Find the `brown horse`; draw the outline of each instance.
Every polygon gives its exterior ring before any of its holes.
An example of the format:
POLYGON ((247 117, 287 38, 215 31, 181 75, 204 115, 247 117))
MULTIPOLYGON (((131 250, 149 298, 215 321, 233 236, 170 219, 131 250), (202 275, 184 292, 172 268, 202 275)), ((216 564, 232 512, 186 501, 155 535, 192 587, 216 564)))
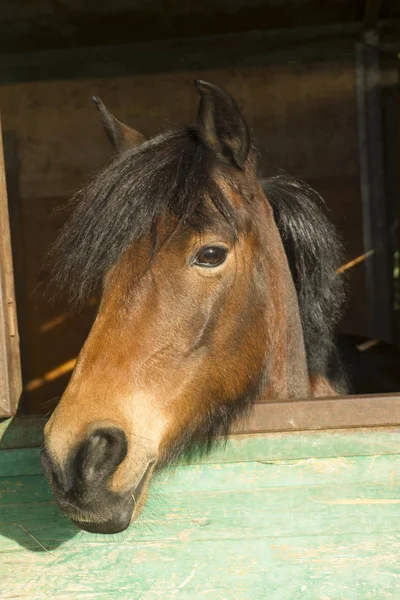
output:
POLYGON ((45 429, 45 446, 42 452, 42 463, 60 506, 80 528, 94 532, 112 533, 124 530, 137 516, 145 503, 151 476, 179 454, 209 449, 214 441, 228 435, 233 422, 260 399, 332 395, 343 384, 328 381, 329 365, 336 360, 333 331, 343 299, 342 284, 335 272, 341 261, 339 244, 333 228, 318 206, 319 196, 305 184, 281 175, 260 185, 256 169, 256 154, 250 132, 234 100, 214 84, 196 81, 201 101, 196 125, 164 133, 148 141, 115 119, 96 98, 104 125, 118 155, 78 196, 78 203, 57 244, 56 280, 79 301, 101 284, 101 302, 94 325, 82 350, 68 386, 45 429))

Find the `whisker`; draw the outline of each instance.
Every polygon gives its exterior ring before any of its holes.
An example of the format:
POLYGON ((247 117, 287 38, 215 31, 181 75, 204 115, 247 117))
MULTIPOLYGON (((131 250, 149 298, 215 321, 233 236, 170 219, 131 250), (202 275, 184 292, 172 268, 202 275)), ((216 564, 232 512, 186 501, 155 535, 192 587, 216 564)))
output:
POLYGON ((16 525, 21 528, 24 532, 36 542, 46 553, 53 554, 49 549, 44 546, 41 542, 22 525, 18 523, 13 523, 16 525))

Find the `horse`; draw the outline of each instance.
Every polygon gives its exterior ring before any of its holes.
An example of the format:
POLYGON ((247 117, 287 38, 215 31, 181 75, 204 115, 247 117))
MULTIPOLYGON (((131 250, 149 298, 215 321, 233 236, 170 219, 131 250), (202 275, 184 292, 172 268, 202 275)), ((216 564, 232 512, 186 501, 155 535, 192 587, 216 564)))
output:
POLYGON ((111 162, 74 198, 74 210, 53 248, 55 284, 77 304, 100 288, 101 299, 95 321, 80 353, 67 388, 46 425, 41 460, 59 506, 81 530, 109 534, 125 530, 143 511, 152 477, 178 457, 207 451, 228 435, 234 422, 247 414, 257 400, 333 396, 347 390, 333 334, 344 303, 343 279, 335 274, 342 261, 342 246, 333 226, 324 213, 321 197, 306 184, 281 173, 261 183, 257 168, 258 155, 253 135, 234 99, 215 84, 199 80, 194 83, 201 97, 195 124, 175 128, 149 139, 115 119, 98 97, 94 99, 115 154, 111 162))

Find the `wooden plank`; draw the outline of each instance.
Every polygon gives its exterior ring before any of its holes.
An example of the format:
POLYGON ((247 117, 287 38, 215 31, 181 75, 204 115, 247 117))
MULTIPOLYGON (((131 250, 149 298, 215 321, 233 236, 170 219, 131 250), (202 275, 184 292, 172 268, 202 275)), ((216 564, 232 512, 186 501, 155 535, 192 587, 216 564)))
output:
MULTIPOLYGON (((190 464, 206 464, 282 460, 294 460, 312 458, 327 458, 336 456, 347 457, 353 456, 356 448, 358 456, 369 456, 379 454, 397 454, 400 447, 400 428, 385 428, 383 429, 335 430, 327 432, 316 431, 306 432, 292 432, 231 435, 226 444, 215 448, 209 455, 193 458, 190 464)), ((18 475, 36 475, 42 473, 40 462, 40 447, 0 450, 0 477, 10 477, 18 475)), ((182 465, 187 464, 183 459, 175 464, 182 465)))
POLYGON ((17 307, 17 313, 18 327, 20 334, 20 349, 22 373, 24 381, 29 380, 29 375, 26 346, 28 326, 26 300, 28 296, 26 288, 26 277, 24 265, 24 253, 26 250, 22 234, 22 226, 21 203, 19 186, 20 180, 20 161, 18 155, 18 143, 16 131, 6 130, 3 133, 4 156, 9 216, 9 226, 10 228, 15 292, 17 307))
POLYGON ((356 45, 356 65, 360 169, 362 203, 363 205, 363 221, 364 251, 374 250, 374 254, 365 263, 368 304, 368 328, 367 335, 373 339, 381 339, 391 343, 393 339, 392 288, 392 260, 388 222, 387 217, 382 119, 381 76, 379 52, 379 35, 377 31, 369 31, 364 33, 364 40, 356 45))
POLYGON ((322 430, 367 427, 378 427, 395 426, 400 424, 400 395, 388 395, 349 396, 326 399, 295 400, 282 402, 268 402, 257 404, 247 419, 237 424, 234 428, 234 433, 253 433, 265 431, 293 431, 322 430))
POLYGON ((46 419, 42 417, 32 417, 19 417, 0 421, 0 451, 3 450, 13 448, 26 448, 37 447, 41 445, 43 441, 43 428, 46 422, 46 419))
POLYGON ((400 546, 400 535, 343 534, 336 536, 302 536, 291 538, 245 538, 239 541, 210 539, 202 542, 180 541, 162 544, 149 544, 148 548, 126 547, 122 544, 112 544, 108 547, 93 547, 63 553, 54 551, 40 556, 38 552, 12 553, 4 557, 3 575, 0 584, 1 598, 38 598, 43 599, 99 598, 136 600, 161 600, 211 598, 215 600, 264 600, 268 598, 275 600, 312 600, 329 598, 367 600, 398 598, 399 586, 397 579, 400 570, 395 558, 400 546))
POLYGON ((0 417, 9 416, 15 414, 22 390, 22 385, 19 348, 19 340, 13 274, 13 267, 8 212, 8 208, 3 149, 1 135, 1 120, 0 123, 0 417))
MULTIPOLYGON (((238 422, 233 429, 233 434, 325 430, 353 429, 371 427, 377 428, 386 427, 395 427, 400 425, 400 395, 385 394, 385 395, 351 396, 322 399, 293 400, 281 402, 268 402, 256 404, 248 417, 238 422)), ((37 447, 42 444, 42 432, 46 421, 45 417, 21 417, 14 419, 6 420, 0 423, 0 450, 18 448, 37 447)))
POLYGON ((377 26, 381 10, 382 4, 382 0, 366 0, 365 4, 363 22, 363 27, 365 31, 371 30, 375 30, 377 26))
MULTIPOLYGON (((48 498, 48 486, 43 476, 0 478, 1 499, 0 534, 0 596, 5 599, 18 598, 62 599, 79 598, 162 600, 212 598, 216 600, 328 600, 373 600, 387 598, 397 600, 400 592, 400 567, 398 559, 400 548, 400 455, 357 456, 357 443, 353 447, 354 456, 346 458, 340 456, 316 460, 278 460, 265 463, 256 462, 179 467, 172 473, 165 473, 154 485, 142 517, 125 532, 114 536, 93 535, 78 531, 48 498)), ((375 430, 365 430, 364 437, 375 436, 375 430)), ((302 434, 287 434, 300 440, 302 434)), ((329 439, 330 433, 318 434, 329 439)))
MULTIPOLYGON (((331 487, 322 485, 317 487, 303 486, 293 490, 275 488, 270 490, 235 491, 229 492, 229 502, 226 492, 210 492, 193 496, 183 493, 162 498, 162 502, 151 495, 148 506, 137 523, 122 535, 125 546, 140 545, 144 547, 150 543, 166 543, 179 540, 204 541, 211 536, 206 523, 213 523, 213 533, 220 539, 237 539, 254 536, 254 531, 258 529, 258 537, 290 537, 298 535, 335 535, 349 531, 353 533, 400 533, 400 524, 393 522, 399 514, 399 484, 388 492, 384 485, 344 485, 339 498, 331 487), (313 501, 313 513, 309 509, 310 497, 313 501), (190 522, 186 513, 190 506, 190 522), (379 508, 379 518, 374 517, 379 508), (359 499, 360 489, 364 497, 359 499), (292 514, 297 518, 288 518, 292 514)), ((18 551, 18 543, 28 542, 26 532, 15 524, 23 525, 33 537, 28 543, 33 550, 36 544, 35 537, 47 549, 63 543, 63 550, 76 550, 95 545, 109 545, 112 539, 105 535, 93 535, 77 531, 75 526, 63 516, 55 503, 29 504, 30 516, 24 516, 23 505, 14 504, 2 507, 2 515, 0 519, 0 532, 9 534, 6 539, 1 539, 0 556, 10 552, 18 551)))
MULTIPOLYGON (((144 546, 152 542, 168 542, 188 538, 194 541, 203 541, 209 537, 207 522, 214 523, 214 531, 220 539, 230 539, 254 535, 254 528, 258 529, 259 537, 277 537, 301 535, 333 535, 350 531, 357 533, 400 532, 400 523, 393 522, 399 512, 399 497, 400 485, 396 484, 388 490, 384 484, 343 484, 338 498, 337 490, 333 492, 332 485, 308 486, 299 486, 296 490, 284 488, 241 490, 229 490, 229 500, 227 504, 227 491, 212 491, 191 495, 186 492, 157 497, 156 486, 150 494, 149 504, 133 527, 121 536, 126 546, 133 544, 144 546), (309 509, 309 498, 313 499, 313 513, 309 509), (190 506, 190 523, 186 512, 190 506), (373 518, 379 508, 379 519, 373 518), (287 517, 292 514, 296 519, 287 517), (355 520, 356 512, 359 518, 355 520)), ((114 540, 105 535, 93 535, 77 531, 73 523, 63 516, 54 502, 29 503, 29 516, 24 515, 23 504, 16 503, 2 506, 0 521, 0 531, 13 535, 11 539, 1 540, 0 555, 12 551, 19 551, 16 543, 27 542, 25 529, 15 527, 16 523, 27 525, 26 529, 47 548, 63 543, 64 547, 76 550, 89 545, 106 545, 114 540)), ((30 545, 33 549, 36 544, 33 538, 30 545)))
MULTIPOLYGON (((395 261, 393 257, 395 249, 399 253, 400 243, 400 205, 398 200, 400 196, 400 172, 398 166, 400 162, 400 73, 398 56, 400 51, 400 32, 398 32, 398 48, 396 52, 384 52, 380 54, 382 78, 382 95, 383 118, 382 123, 385 154, 385 184, 387 204, 387 215, 392 252, 393 276, 392 282, 393 288, 393 319, 399 322, 400 313, 399 309, 400 301, 400 273, 395 278, 395 261)), ((400 348, 400 328, 394 324, 394 343, 400 348)))
POLYGON ((28 448, 24 449, 0 450, 0 477, 9 477, 17 475, 30 475, 42 473, 40 462, 40 448, 28 448))
POLYGON ((0 82, 4 83, 41 80, 73 79, 94 77, 127 76, 135 74, 156 73, 195 69, 287 63, 288 60, 305 61, 323 60, 344 57, 351 58, 355 36, 361 28, 361 22, 288 29, 256 31, 175 40, 143 42, 102 47, 74 48, 69 49, 4 55, 0 55, 0 82))
MULTIPOLYGON (((393 483, 400 482, 400 463, 398 455, 387 455, 340 457, 313 459, 258 461, 232 463, 195 465, 182 466, 164 470, 153 479, 152 490, 155 495, 163 495, 187 493, 194 495, 198 493, 205 494, 212 492, 237 492, 250 486, 254 490, 302 486, 331 485, 340 479, 341 485, 386 483, 392 479, 393 483)), ((44 479, 44 475, 25 475, 22 483, 19 477, 0 477, 0 504, 3 513, 3 507, 8 505, 43 502, 50 502, 54 499, 51 491, 44 479)))

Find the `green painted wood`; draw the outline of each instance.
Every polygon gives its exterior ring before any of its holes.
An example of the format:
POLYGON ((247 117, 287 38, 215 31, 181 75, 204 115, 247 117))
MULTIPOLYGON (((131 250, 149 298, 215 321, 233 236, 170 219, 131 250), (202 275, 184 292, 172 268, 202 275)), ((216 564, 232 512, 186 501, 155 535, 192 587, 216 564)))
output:
POLYGON ((400 584, 398 580, 400 569, 398 558, 400 535, 358 535, 341 536, 302 536, 280 540, 249 538, 241 540, 240 546, 229 539, 218 542, 218 553, 215 540, 161 544, 150 544, 145 548, 135 546, 126 548, 123 543, 88 548, 84 553, 79 549, 75 552, 32 554, 24 558, 11 553, 3 563, 7 570, 0 582, 1 598, 10 598, 10 588, 16 598, 62 598, 95 597, 100 593, 104 597, 138 599, 168 598, 259 599, 287 600, 348 599, 372 600, 399 597, 400 584))
MULTIPOLYGON (((388 491, 386 485, 342 486, 340 494, 335 496, 331 486, 304 486, 295 493, 282 489, 230 492, 228 500, 226 492, 203 493, 194 495, 186 494, 174 494, 161 499, 153 494, 147 507, 138 522, 126 532, 117 537, 127 547, 132 544, 146 545, 150 542, 193 541, 212 539, 243 539, 249 537, 292 537, 300 535, 326 535, 380 533, 400 533, 400 522, 398 522, 400 484, 388 491), (309 511, 310 497, 312 501, 313 511, 309 511)), ((0 549, 0 555, 12 551, 18 551, 18 544, 27 544, 32 550, 39 549, 38 540, 46 549, 52 549, 62 543, 64 548, 76 549, 90 545, 109 545, 110 537, 78 532, 75 527, 59 510, 55 504, 49 502, 34 506, 29 505, 29 515, 14 504, 2 508, 0 531, 4 537, 0 549)))
MULTIPOLYGON (((194 458, 191 463, 199 464, 262 460, 313 458, 337 456, 353 456, 356 448, 357 455, 396 454, 400 447, 400 428, 317 431, 238 435, 231 436, 226 445, 215 448, 211 455, 194 458)), ((0 476, 11 476, 17 471, 19 475, 41 474, 39 451, 43 441, 43 428, 46 421, 42 418, 16 418, 0 422, 0 476)))
MULTIPOLYGON (((258 489, 288 487, 292 489, 297 486, 312 485, 337 485, 338 479, 342 485, 353 483, 376 483, 400 480, 400 466, 399 455, 379 455, 371 457, 363 457, 315 459, 305 459, 297 461, 281 461, 238 463, 184 466, 165 471, 156 477, 152 487, 156 493, 164 495, 186 493, 195 494, 197 493, 223 491, 228 494, 246 487, 253 490, 258 489)), ((41 475, 27 475, 22 478, 14 477, 0 479, 0 506, 7 504, 49 501, 52 497, 50 492, 41 475)))
POLYGON ((42 472, 40 462, 40 448, 28 448, 26 449, 13 449, 0 451, 0 476, 6 477, 36 474, 40 474, 42 472))
POLYGON ((43 428, 46 421, 43 417, 34 417, 20 417, 8 419, 0 421, 0 450, 16 448, 28 448, 37 447, 42 444, 43 436, 43 428))
POLYGON ((338 432, 322 432, 236 436, 231 438, 225 451, 221 449, 191 465, 179 465, 160 475, 153 484, 147 505, 139 520, 126 531, 115 536, 93 535, 79 531, 59 510, 39 467, 39 448, 0 450, 0 597, 5 600, 20 598, 35 600, 60 599, 195 600, 203 598, 217 600, 398 600, 400 596, 400 459, 399 429, 338 432))

